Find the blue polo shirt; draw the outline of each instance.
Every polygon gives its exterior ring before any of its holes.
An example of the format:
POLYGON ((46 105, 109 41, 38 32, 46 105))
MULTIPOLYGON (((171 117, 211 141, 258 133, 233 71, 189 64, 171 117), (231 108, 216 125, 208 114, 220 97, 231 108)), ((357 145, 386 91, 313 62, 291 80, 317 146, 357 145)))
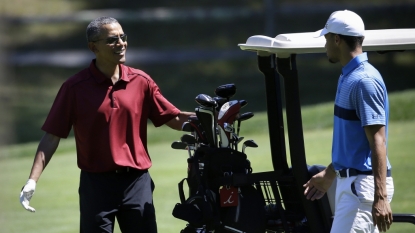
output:
MULTIPOLYGON (((362 53, 351 60, 347 65, 342 68, 342 74, 339 79, 336 95, 334 111, 334 120, 332 154, 332 162, 334 169, 339 170, 349 168, 353 168, 362 171, 368 171, 372 170, 371 161, 371 150, 363 127, 369 125, 384 125, 386 128, 386 142, 388 133, 388 123, 389 107, 387 91, 381 75, 368 61, 367 54, 362 53)), ((391 170, 391 166, 387 158, 387 167, 391 170)))

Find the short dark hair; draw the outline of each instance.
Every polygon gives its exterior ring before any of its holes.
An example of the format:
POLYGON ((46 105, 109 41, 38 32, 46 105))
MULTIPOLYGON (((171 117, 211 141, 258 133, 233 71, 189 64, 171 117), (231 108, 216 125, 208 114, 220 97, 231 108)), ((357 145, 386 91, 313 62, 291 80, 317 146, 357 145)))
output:
POLYGON ((364 37, 361 37, 349 36, 337 34, 341 39, 345 41, 348 46, 351 50, 355 50, 359 45, 361 47, 363 43, 364 37))
POLYGON ((87 25, 86 34, 87 40, 88 42, 92 42, 97 40, 100 38, 98 38, 101 32, 101 28, 103 25, 117 23, 119 22, 115 19, 111 17, 100 17, 96 19, 95 19, 89 23, 88 27, 87 25))

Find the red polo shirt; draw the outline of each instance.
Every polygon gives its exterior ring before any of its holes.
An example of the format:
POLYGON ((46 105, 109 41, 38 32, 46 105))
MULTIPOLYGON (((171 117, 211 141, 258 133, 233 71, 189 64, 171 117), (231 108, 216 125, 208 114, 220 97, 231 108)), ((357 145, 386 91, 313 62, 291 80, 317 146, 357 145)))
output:
POLYGON ((150 119, 156 127, 161 126, 178 115, 180 111, 162 96, 156 83, 145 72, 120 64, 122 74, 120 79, 115 85, 97 69, 93 60, 88 68, 69 78, 60 89, 44 124, 42 130, 65 139, 73 126, 76 141, 78 168, 91 172, 102 172, 115 170, 121 166, 126 166, 138 169, 147 169, 151 167, 151 161, 147 148, 147 120, 150 119))

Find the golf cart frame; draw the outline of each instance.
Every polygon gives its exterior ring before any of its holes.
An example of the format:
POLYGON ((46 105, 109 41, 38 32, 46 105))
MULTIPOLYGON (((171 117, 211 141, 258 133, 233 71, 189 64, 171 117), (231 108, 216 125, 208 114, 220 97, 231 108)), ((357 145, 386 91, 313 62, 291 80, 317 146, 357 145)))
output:
MULTIPOLYGON (((299 82, 296 64, 296 54, 319 53, 325 53, 325 37, 314 38, 312 32, 306 33, 281 34, 274 38, 259 35, 249 37, 245 44, 237 45, 243 50, 256 52, 258 56, 258 67, 265 77, 265 82, 268 120, 271 155, 274 171, 257 173, 252 174, 248 179, 262 189, 265 200, 269 203, 273 202, 286 210, 291 209, 294 214, 302 212, 307 220, 309 232, 330 232, 333 214, 331 210, 327 195, 317 201, 307 201, 303 194, 303 186, 316 171, 310 171, 306 161, 299 92, 299 82), (288 165, 287 159, 283 118, 283 98, 285 102, 287 127, 291 165, 290 169, 288 165), (281 93, 285 94, 284 98, 281 93)), ((382 53, 390 51, 415 50, 415 29, 389 29, 387 30, 367 30, 363 46, 363 51, 374 51, 382 53)), ((415 214, 393 214, 393 222, 403 222, 415 224, 415 214)), ((292 232, 287 220, 288 216, 281 211, 282 226, 283 230, 267 229, 267 232, 292 232)), ((246 182, 246 177, 240 180, 236 175, 230 183, 236 184, 246 182)))

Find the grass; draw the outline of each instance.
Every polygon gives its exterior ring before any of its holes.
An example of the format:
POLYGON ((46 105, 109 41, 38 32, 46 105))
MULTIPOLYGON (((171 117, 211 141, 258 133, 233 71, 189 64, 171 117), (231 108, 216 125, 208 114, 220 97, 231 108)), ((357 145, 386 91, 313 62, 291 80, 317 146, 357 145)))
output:
MULTIPOLYGON (((78 231, 79 221, 78 194, 79 170, 76 165, 76 158, 73 139, 62 140, 60 146, 38 183, 36 192, 31 203, 38 210, 34 214, 23 210, 18 201, 18 195, 29 173, 37 143, 30 143, 22 145, 15 145, 0 149, 0 207, 0 223, 3 232, 18 233, 26 231, 48 233, 72 233, 78 231)), ((149 130, 150 143, 149 149, 153 162, 153 166, 150 171, 156 185, 154 196, 157 214, 159 232, 178 232, 185 227, 185 222, 174 218, 171 214, 173 207, 179 200, 177 189, 177 183, 186 176, 186 164, 187 152, 177 151, 170 148, 171 142, 178 139, 182 134, 163 127, 156 129, 150 125, 149 130)), ((404 113, 405 119, 398 119, 390 123, 389 144, 389 157, 393 167, 393 175, 395 183, 395 193, 392 205, 394 213, 415 213, 415 204, 412 197, 415 190, 411 177, 415 177, 415 171, 412 164, 415 147, 415 140, 413 136, 415 129, 415 116, 406 117, 413 114, 404 113)), ((319 164, 326 165, 330 162, 331 142, 331 113, 332 105, 328 103, 312 107, 305 107, 302 112, 305 130, 304 137, 308 164, 319 164), (315 127, 315 121, 322 123, 315 127)), ((243 123, 241 129, 241 134, 247 139, 253 139, 259 144, 258 148, 248 148, 247 153, 255 172, 272 170, 269 151, 270 145, 266 123, 266 113, 258 113, 255 117, 243 123), (262 128, 253 127, 261 122, 262 128)), ((403 102, 410 102, 415 96, 412 91, 391 96, 391 106, 397 106, 403 102)), ((411 232, 415 231, 415 226, 408 224, 394 223, 390 232, 411 232)), ((414 111, 409 104, 406 112, 414 111)), ((116 228, 116 233, 121 232, 116 228)))

